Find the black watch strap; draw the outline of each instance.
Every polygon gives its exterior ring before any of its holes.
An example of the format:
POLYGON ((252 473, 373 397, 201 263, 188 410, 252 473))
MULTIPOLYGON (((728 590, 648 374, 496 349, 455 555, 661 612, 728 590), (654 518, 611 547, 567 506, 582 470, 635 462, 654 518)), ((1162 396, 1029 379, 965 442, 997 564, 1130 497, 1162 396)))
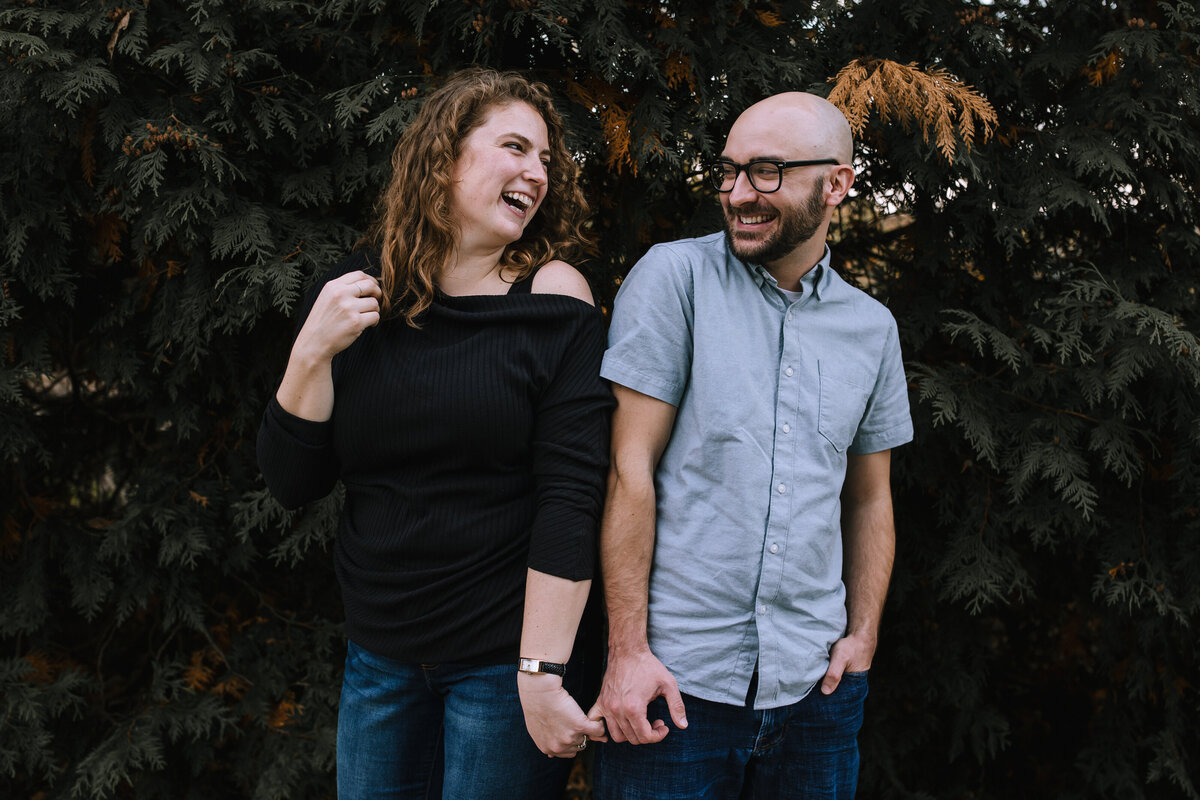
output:
POLYGON ((523 657, 518 660, 518 671, 534 674, 541 673, 556 675, 565 678, 566 668, 564 664, 523 657))

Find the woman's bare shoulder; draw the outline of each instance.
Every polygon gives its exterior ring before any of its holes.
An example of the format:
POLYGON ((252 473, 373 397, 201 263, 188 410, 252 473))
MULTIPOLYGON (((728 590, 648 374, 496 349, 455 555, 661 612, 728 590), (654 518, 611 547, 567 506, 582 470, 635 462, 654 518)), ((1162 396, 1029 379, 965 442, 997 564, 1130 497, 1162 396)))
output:
POLYGON ((555 260, 540 267, 534 276, 531 288, 531 293, 559 294, 573 297, 594 306, 594 300, 586 278, 575 268, 563 261, 555 260))

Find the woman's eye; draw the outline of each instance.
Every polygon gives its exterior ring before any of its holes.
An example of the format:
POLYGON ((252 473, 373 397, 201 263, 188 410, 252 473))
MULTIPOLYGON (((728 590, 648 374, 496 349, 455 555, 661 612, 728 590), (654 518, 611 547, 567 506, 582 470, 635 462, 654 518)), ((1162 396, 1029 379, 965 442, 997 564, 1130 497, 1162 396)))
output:
POLYGON ((513 149, 519 152, 524 152, 524 146, 518 142, 508 142, 505 146, 513 149))

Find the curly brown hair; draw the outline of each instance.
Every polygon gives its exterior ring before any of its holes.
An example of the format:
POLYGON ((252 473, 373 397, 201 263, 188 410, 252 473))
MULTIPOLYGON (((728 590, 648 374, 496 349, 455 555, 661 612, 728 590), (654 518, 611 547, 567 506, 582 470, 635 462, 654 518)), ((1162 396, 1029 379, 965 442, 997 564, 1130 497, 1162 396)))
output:
POLYGON ((545 200, 519 240, 507 246, 500 259, 501 267, 516 273, 518 281, 549 260, 577 258, 587 247, 588 237, 583 228, 589 209, 577 181, 578 169, 565 145, 565 127, 544 84, 530 81, 518 73, 473 67, 454 73, 426 101, 400 138, 392 154, 393 174, 378 203, 377 216, 364 240, 380 251, 384 317, 396 312, 416 328, 419 315, 433 303, 435 275, 452 257, 459 228, 450 213, 452 177, 463 140, 476 128, 484 123, 489 109, 515 102, 526 103, 539 113, 547 127, 550 152, 545 200))

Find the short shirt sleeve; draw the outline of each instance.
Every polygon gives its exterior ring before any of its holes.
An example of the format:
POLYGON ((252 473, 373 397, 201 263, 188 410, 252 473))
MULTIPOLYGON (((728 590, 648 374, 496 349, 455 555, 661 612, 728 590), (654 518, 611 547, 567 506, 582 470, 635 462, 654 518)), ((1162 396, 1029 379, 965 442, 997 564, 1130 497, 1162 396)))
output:
POLYGON ((656 245, 632 269, 622 284, 615 299, 608 337, 608 348, 602 362, 601 376, 608 380, 678 407, 688 382, 692 357, 694 311, 691 266, 667 245, 656 245))
POLYGON ((862 419, 848 452, 855 454, 865 454, 883 451, 902 445, 912 440, 913 431, 906 380, 896 324, 889 316, 889 324, 876 380, 862 419))

